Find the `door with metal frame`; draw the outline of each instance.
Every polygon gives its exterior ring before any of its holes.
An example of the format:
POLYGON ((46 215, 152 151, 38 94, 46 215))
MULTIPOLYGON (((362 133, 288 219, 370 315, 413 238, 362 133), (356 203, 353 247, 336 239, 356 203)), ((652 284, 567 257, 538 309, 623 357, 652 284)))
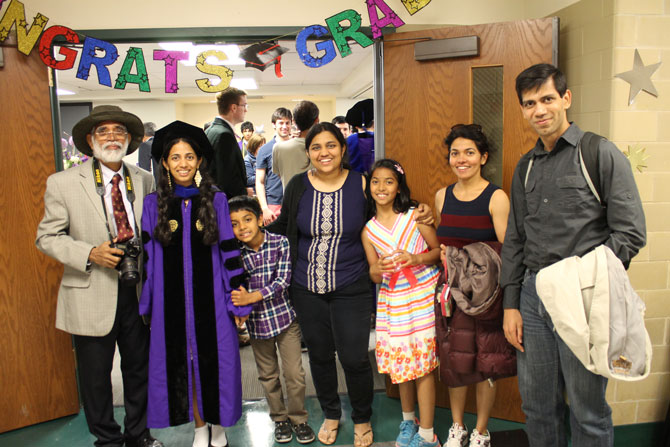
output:
MULTIPOLYGON (((522 154, 531 149, 537 137, 523 119, 515 90, 515 77, 525 68, 536 63, 557 61, 558 18, 541 19, 468 26, 454 26, 437 29, 391 34, 379 46, 382 63, 377 65, 378 77, 376 104, 377 147, 381 147, 384 156, 398 160, 405 168, 413 197, 423 203, 434 204, 434 196, 437 190, 456 181, 446 159, 447 149, 443 142, 451 127, 460 123, 480 123, 493 148, 483 175, 509 193, 514 169, 522 154)), ((497 397, 492 416, 503 419, 524 421, 516 377, 499 381, 497 397)), ((449 400, 446 386, 438 382, 437 405, 449 407, 449 400)), ((474 390, 470 387, 466 412, 476 412, 474 390)), ((387 393, 397 396, 397 390, 387 385, 387 393)))
POLYGON ((43 215, 43 199, 47 177, 55 171, 54 150, 48 69, 34 50, 28 57, 19 53, 14 36, 7 39, 0 48, 2 54, 0 68, 0 96, 5 114, 0 122, 0 145, 4 152, 4 172, 0 179, 0 220, 3 229, 0 233, 0 247, 3 255, 0 267, 0 391, 2 402, 0 406, 0 433, 80 412, 73 349, 70 335, 55 328, 56 301, 63 265, 38 251, 34 243, 37 226, 43 215))

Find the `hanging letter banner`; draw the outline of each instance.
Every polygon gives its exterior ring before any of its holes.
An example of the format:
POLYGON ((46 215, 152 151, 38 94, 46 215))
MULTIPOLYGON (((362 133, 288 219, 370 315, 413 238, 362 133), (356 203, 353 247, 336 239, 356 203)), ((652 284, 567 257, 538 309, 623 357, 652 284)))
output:
POLYGON ((413 15, 420 10, 430 3, 431 0, 400 0, 410 14, 413 15))
POLYGON ((81 56, 77 72, 76 77, 83 80, 88 80, 91 65, 95 65, 98 76, 99 84, 112 87, 109 71, 107 67, 115 62, 118 58, 118 52, 115 46, 108 42, 89 37, 84 39, 84 46, 81 52, 81 56), (105 52, 104 56, 100 58, 96 57, 96 48, 100 49, 105 52))
POLYGON ((216 93, 225 89, 229 86, 233 76, 233 71, 227 67, 223 66, 206 64, 207 57, 213 56, 223 61, 228 59, 224 51, 212 50, 208 50, 199 54, 196 59, 196 67, 200 72, 217 76, 221 78, 221 80, 218 84, 213 85, 208 78, 200 79, 196 79, 196 84, 201 91, 209 93, 216 93))
MULTIPOLYGON (((245 62, 245 66, 264 71, 273 65, 276 78, 283 78, 281 65, 282 55, 292 50, 280 45, 280 39, 296 35, 295 48, 301 61, 310 68, 319 68, 332 62, 337 56, 345 57, 353 53, 350 44, 354 42, 364 49, 383 37, 382 29, 388 26, 401 28, 405 23, 388 4, 388 0, 361 0, 366 6, 370 24, 371 33, 361 31, 362 23, 361 14, 353 9, 344 10, 325 19, 325 26, 316 24, 261 42, 238 45, 239 55, 245 62)), ((0 45, 7 39, 11 31, 15 28, 17 49, 28 57, 37 44, 40 58, 45 65, 57 70, 71 70, 80 56, 75 78, 88 81, 92 65, 96 70, 98 83, 111 88, 110 66, 116 63, 119 58, 118 48, 112 43, 83 35, 66 26, 56 25, 45 28, 50 19, 41 13, 36 13, 30 26, 26 20, 25 4, 20 0, 0 0, 0 45), (54 46, 59 49, 55 55, 54 46)), ((165 93, 177 93, 179 89, 178 78, 178 61, 189 60, 189 52, 135 47, 129 47, 113 87, 124 91, 128 83, 137 84, 140 92, 151 92, 149 77, 143 50, 153 51, 153 59, 149 61, 149 69, 161 65, 152 61, 163 61, 165 68, 165 93)), ((194 81, 198 88, 205 93, 216 93, 224 90, 230 86, 234 72, 222 63, 228 59, 226 53, 218 49, 210 49, 199 54, 196 59, 196 69, 209 76, 194 81)), ((411 16, 426 7, 432 0, 399 0, 411 16)))
POLYGON ((340 53, 341 57, 345 57, 353 53, 346 38, 351 38, 364 48, 375 43, 363 33, 359 31, 361 24, 361 17, 359 13, 354 10, 349 9, 341 12, 325 20, 336 44, 340 53), (350 21, 350 26, 346 28, 341 27, 341 22, 345 20, 350 21))
POLYGON ((142 48, 130 47, 127 52, 127 54, 120 72, 117 77, 114 89, 125 89, 125 87, 128 82, 138 84, 140 91, 146 92, 150 92, 150 86, 142 48), (135 61, 137 68, 137 74, 131 74, 130 72, 135 61))
POLYGON ((331 62, 337 55, 334 44, 332 40, 318 42, 315 46, 317 50, 325 52, 322 56, 314 57, 309 51, 307 47, 307 39, 312 36, 318 37, 329 34, 328 29, 320 25, 313 25, 305 28, 299 33, 296 39, 296 49, 300 58, 305 65, 312 68, 318 68, 331 62))
POLYGON ((53 56, 53 39, 57 36, 64 36, 66 41, 75 44, 80 43, 79 36, 72 30, 64 26, 56 25, 48 28, 42 35, 39 45, 39 55, 45 65, 58 70, 67 70, 72 68, 76 59, 77 51, 63 46, 60 47, 59 52, 66 59, 60 60, 56 60, 53 56))
POLYGON ((178 60, 188 60, 189 56, 189 52, 185 51, 177 51, 155 50, 153 52, 153 60, 163 60, 165 63, 165 93, 177 93, 178 89, 178 60))
POLYGON ((397 29, 405 24, 389 6, 382 0, 366 0, 371 27, 372 35, 374 39, 380 38, 382 35, 381 29, 388 25, 392 25, 397 29), (377 8, 385 15, 380 19, 377 14, 377 8))
POLYGON ((6 39, 13 25, 16 24, 17 43, 18 50, 25 55, 29 55, 35 45, 46 25, 49 19, 45 16, 39 13, 35 17, 29 31, 27 31, 27 23, 25 19, 25 9, 23 3, 17 0, 12 0, 0 21, 0 43, 6 39))

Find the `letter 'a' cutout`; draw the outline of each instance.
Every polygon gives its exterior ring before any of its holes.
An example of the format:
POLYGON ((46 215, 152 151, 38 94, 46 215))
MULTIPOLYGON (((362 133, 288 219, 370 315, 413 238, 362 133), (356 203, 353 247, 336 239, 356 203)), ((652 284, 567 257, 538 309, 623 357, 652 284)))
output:
POLYGON ((361 26, 361 17, 359 13, 354 10, 350 9, 341 12, 325 20, 328 27, 339 50, 341 57, 345 57, 353 53, 346 38, 351 38, 364 48, 373 44, 374 42, 359 30, 361 26), (350 21, 350 26, 343 28, 340 23, 345 20, 350 21))
POLYGON ((388 25, 392 25, 396 28, 406 25, 389 6, 382 0, 366 0, 371 27, 372 35, 374 39, 379 39, 382 35, 381 29, 388 25), (380 19, 377 14, 377 8, 385 15, 380 19))
POLYGON ((127 54, 120 72, 117 77, 114 88, 117 89, 125 89, 127 82, 138 84, 140 92, 150 92, 150 86, 144 57, 142 49, 137 47, 130 47, 127 52, 127 54), (137 67, 137 73, 135 74, 130 73, 134 62, 137 67))

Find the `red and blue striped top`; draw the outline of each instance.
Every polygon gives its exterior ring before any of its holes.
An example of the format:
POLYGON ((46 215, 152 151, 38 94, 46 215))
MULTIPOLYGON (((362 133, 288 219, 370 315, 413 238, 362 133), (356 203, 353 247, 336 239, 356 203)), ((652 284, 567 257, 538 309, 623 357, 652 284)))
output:
POLYGON ((499 187, 490 183, 477 198, 471 201, 461 201, 454 196, 453 192, 454 184, 447 187, 439 225, 437 229, 438 240, 442 244, 459 248, 474 242, 483 241, 496 241, 497 238, 489 209, 490 200, 493 194, 499 187))

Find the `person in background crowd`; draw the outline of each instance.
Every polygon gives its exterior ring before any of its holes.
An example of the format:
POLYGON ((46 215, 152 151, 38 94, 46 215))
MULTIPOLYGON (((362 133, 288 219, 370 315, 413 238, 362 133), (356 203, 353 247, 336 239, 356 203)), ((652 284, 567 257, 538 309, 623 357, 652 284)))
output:
POLYGON ((250 121, 246 121, 241 124, 242 139, 239 142, 239 147, 242 152, 242 156, 245 157, 246 155, 248 143, 250 139, 254 132, 254 125, 250 121))
POLYGON ((277 143, 273 149, 272 166, 273 172, 277 174, 280 178, 284 189, 293 176, 306 171, 310 166, 310 162, 305 149, 305 137, 311 127, 319 122, 319 110, 316 104, 310 101, 301 101, 295 107, 293 111, 294 122, 300 131, 299 136, 285 142, 277 143))
POLYGON ((244 121, 247 110, 247 96, 245 92, 232 87, 228 87, 216 95, 218 114, 205 132, 214 150, 214 157, 210 169, 210 173, 215 183, 228 197, 246 194, 246 171, 244 161, 234 133, 234 126, 244 121))
POLYGON ((347 144, 349 148, 349 160, 352 170, 365 174, 367 174, 375 160, 374 143, 374 104, 372 99, 367 99, 358 102, 347 112, 346 121, 356 130, 347 139, 347 144))
POLYGON ((244 158, 247 177, 247 187, 248 195, 252 196, 255 195, 256 164, 256 156, 259 149, 266 143, 265 138, 255 133, 249 140, 247 147, 247 153, 244 158))
POLYGON ((152 173, 156 184, 158 183, 160 170, 158 165, 153 160, 151 156, 151 147, 153 142, 153 138, 156 130, 156 124, 152 122, 147 122, 143 124, 144 128, 144 138, 138 149, 138 166, 152 173))
POLYGON ((343 135, 346 140, 351 134, 351 126, 347 122, 344 116, 339 115, 339 116, 334 117, 331 122, 337 127, 339 128, 343 135))
POLYGON ((291 111, 285 108, 277 108, 272 115, 272 124, 275 131, 275 136, 258 151, 256 158, 257 162, 256 167, 256 194, 263 210, 263 223, 267 225, 276 219, 281 211, 281 207, 283 195, 283 189, 280 178, 272 170, 272 161, 274 145, 279 142, 288 141, 290 138, 290 130, 292 122, 292 116, 291 111))

